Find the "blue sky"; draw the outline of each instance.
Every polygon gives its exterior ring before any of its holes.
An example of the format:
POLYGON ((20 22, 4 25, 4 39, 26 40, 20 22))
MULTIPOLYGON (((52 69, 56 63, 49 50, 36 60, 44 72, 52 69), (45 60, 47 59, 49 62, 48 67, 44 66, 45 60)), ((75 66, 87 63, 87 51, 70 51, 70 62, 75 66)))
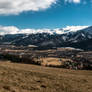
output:
MULTIPOLYGON (((43 7, 41 7, 42 9, 35 10, 35 9, 33 10, 31 9, 27 11, 25 9, 24 11, 22 10, 21 12, 17 11, 18 12, 14 13, 15 11, 11 13, 11 12, 4 7, 5 11, 0 14, 0 25, 5 26, 15 26, 22 29, 27 28, 32 28, 36 29, 47 28, 52 29, 57 28, 61 28, 67 26, 73 26, 71 25, 75 26, 79 25, 82 26, 91 25, 92 23, 92 5, 91 0, 82 0, 79 2, 74 2, 73 0, 67 1, 61 0, 57 0, 55 3, 55 0, 52 0, 50 4, 43 9, 43 7)), ((8 0, 3 0, 6 1, 8 0)), ((17 1, 19 0, 14 0, 17 1)), ((3 6, 5 5, 4 3, 3 6)), ((13 7, 8 7, 11 8, 13 7)), ((13 0, 9 0, 11 1, 13 0)), ((32 1, 34 0, 32 0, 30 0, 32 1)), ((41 3, 40 1, 39 3, 41 3)), ((38 0, 35 0, 36 1, 38 0)), ((14 4, 14 1, 13 2, 14 4)))

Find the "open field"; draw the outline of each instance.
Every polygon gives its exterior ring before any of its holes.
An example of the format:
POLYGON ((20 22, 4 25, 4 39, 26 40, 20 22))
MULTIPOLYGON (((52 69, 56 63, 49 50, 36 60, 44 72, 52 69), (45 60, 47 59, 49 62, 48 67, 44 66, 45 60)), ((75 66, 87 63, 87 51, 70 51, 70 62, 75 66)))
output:
POLYGON ((77 70, 78 71, 73 70, 53 68, 46 67, 33 65, 24 64, 20 64, 7 62, 0 62, 0 92, 92 92, 92 71, 85 71, 81 70, 83 71, 77 70))
POLYGON ((41 62, 42 67, 43 66, 47 66, 60 67, 62 65, 62 61, 61 63, 59 58, 55 58, 49 57, 50 58, 46 58, 34 59, 35 62, 39 61, 37 62, 41 62))

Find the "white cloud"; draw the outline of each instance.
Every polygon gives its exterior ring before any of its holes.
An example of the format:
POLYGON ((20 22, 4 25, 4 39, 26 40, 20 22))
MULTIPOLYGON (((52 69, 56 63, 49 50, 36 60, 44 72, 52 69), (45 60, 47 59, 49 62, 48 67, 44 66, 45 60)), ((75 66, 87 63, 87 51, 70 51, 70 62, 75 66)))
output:
POLYGON ((74 3, 80 3, 80 0, 73 0, 74 3))
POLYGON ((52 29, 20 29, 14 26, 0 26, 0 35, 13 34, 30 34, 43 33, 47 33, 54 34, 52 33, 60 34, 64 34, 70 32, 75 32, 82 29, 89 27, 87 26, 67 26, 66 28, 60 29, 59 28, 51 30, 52 29))
POLYGON ((51 5, 56 3, 56 0, 0 0, 0 15, 5 15, 16 14, 14 15, 21 13, 21 12, 30 11, 37 11, 46 9, 50 7, 51 5))
POLYGON ((20 31, 19 30, 17 27, 13 26, 0 26, 0 35, 11 34, 16 34, 20 31))
POLYGON ((80 0, 65 0, 65 2, 74 3, 80 3, 82 1, 80 0))

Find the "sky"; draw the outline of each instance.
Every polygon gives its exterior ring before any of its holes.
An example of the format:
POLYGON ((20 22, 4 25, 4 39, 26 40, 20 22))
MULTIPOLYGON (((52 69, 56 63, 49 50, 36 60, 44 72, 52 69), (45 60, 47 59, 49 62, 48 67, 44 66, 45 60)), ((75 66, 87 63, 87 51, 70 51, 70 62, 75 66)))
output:
POLYGON ((3 32, 7 32, 5 31, 12 33, 10 32, 15 33, 20 30, 24 31, 25 28, 25 31, 33 31, 30 29, 52 29, 61 28, 69 26, 76 26, 80 28, 80 26, 90 26, 92 23, 92 0, 3 0, 1 1, 0 2, 0 33, 3 32))

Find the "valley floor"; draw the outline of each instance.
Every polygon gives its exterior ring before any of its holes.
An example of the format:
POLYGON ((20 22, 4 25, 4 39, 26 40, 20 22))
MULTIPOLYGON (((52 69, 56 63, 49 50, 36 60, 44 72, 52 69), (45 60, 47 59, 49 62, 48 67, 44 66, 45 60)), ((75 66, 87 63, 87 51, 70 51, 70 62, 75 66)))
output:
POLYGON ((24 64, 20 64, 7 62, 0 62, 0 92, 92 92, 92 71, 86 71, 82 70, 84 71, 76 70, 78 71, 73 70, 61 69, 56 68, 52 68, 40 66, 24 64))

